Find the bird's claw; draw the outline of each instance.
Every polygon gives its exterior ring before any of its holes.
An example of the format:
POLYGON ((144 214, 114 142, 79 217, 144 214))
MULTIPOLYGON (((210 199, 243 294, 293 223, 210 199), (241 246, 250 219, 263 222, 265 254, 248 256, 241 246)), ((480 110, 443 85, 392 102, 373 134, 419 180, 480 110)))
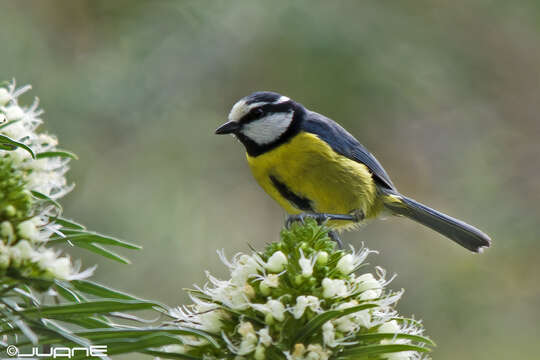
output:
POLYGON ((328 214, 316 213, 300 213, 302 214, 298 214, 290 215, 287 217, 285 225, 288 230, 294 222, 300 222, 305 225, 305 220, 308 218, 314 219, 317 223, 319 225, 323 224, 323 223, 330 218, 326 215, 328 214))

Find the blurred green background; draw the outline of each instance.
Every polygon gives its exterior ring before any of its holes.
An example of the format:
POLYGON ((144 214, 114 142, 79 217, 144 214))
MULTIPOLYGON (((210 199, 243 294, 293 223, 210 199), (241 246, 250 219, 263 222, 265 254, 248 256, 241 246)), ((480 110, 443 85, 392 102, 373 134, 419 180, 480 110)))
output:
POLYGON ((0 1, 0 79, 17 78, 19 84, 31 83, 35 90, 23 99, 40 96, 47 130, 58 135, 62 145, 80 155, 68 178, 78 186, 64 202, 66 214, 93 229, 141 244, 145 250, 126 254, 134 263, 124 266, 78 252, 88 266, 98 260, 97 281, 173 305, 188 302, 182 288, 203 283, 205 268, 225 278, 226 274, 215 253, 218 248, 230 255, 275 240, 286 215, 255 183, 245 162, 242 147, 230 138, 213 136, 214 129, 224 121, 234 101, 256 90, 276 90, 340 122, 378 157, 402 192, 480 227, 492 236, 495 245, 483 255, 473 255, 429 230, 404 219, 394 218, 371 223, 360 231, 346 234, 344 239, 357 247, 363 242, 382 253, 370 261, 399 274, 392 287, 407 289, 399 310, 423 319, 429 333, 438 344, 433 359, 536 359, 540 319, 540 244, 538 236, 540 193, 540 4, 537 0, 505 1, 339 1, 5 1, 0 1))

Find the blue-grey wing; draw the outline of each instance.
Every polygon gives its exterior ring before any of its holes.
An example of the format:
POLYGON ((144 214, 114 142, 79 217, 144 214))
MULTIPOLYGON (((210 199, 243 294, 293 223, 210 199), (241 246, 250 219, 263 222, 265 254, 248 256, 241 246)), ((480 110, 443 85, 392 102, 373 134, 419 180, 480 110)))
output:
POLYGON ((364 164, 369 168, 378 184, 389 189, 395 189, 393 184, 388 175, 382 166, 374 156, 348 132, 342 127, 334 121, 314 112, 308 111, 302 126, 303 130, 316 135, 330 145, 334 151, 350 159, 364 164))

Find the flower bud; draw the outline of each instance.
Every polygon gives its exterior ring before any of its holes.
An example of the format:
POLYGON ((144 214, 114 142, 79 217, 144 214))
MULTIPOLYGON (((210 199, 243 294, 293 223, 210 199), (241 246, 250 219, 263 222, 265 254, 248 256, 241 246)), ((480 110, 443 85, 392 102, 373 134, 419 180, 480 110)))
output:
POLYGON ((343 274, 347 275, 353 271, 354 269, 354 258, 352 254, 347 254, 343 256, 342 256, 338 262, 337 265, 337 270, 341 272, 343 274))
POLYGON ((270 271, 276 273, 283 271, 285 266, 286 265, 288 261, 286 256, 283 252, 279 251, 277 251, 269 258, 267 264, 266 262, 265 268, 270 271))
POLYGON ((329 257, 327 252, 326 251, 322 251, 318 253, 317 258, 317 264, 321 266, 323 266, 327 264, 328 260, 329 257))

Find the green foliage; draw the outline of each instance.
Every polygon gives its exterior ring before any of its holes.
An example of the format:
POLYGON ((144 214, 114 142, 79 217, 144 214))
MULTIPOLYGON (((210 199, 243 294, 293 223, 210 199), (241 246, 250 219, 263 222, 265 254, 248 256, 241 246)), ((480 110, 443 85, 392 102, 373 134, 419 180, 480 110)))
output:
POLYGON ((57 200, 69 190, 64 178, 66 159, 76 159, 75 154, 55 148, 56 140, 52 137, 35 132, 35 124, 39 123, 37 105, 29 108, 19 107, 17 97, 22 91, 16 89, 14 82, 0 89, 4 101, 8 102, 7 107, 0 107, 0 120, 7 116, 8 120, 0 125, 0 334, 3 340, 0 346, 16 345, 21 352, 30 347, 59 344, 63 346, 88 346, 92 344, 106 344, 109 355, 144 350, 149 347, 178 343, 178 335, 192 334, 205 338, 205 334, 195 330, 185 330, 178 327, 149 328, 147 322, 130 313, 138 311, 149 311, 158 315, 170 311, 164 305, 154 302, 146 301, 107 287, 84 279, 92 274, 93 268, 80 272, 67 256, 61 256, 56 246, 67 244, 90 250, 103 256, 124 263, 129 263, 126 259, 106 248, 110 246, 136 250, 139 246, 108 236, 89 231, 82 225, 62 217, 62 207, 57 200))
POLYGON ((311 218, 303 224, 294 223, 291 229, 284 229, 281 233, 281 240, 268 245, 263 252, 254 252, 250 255, 238 254, 229 261, 221 254, 222 259, 231 271, 231 279, 223 281, 208 275, 211 285, 190 291, 194 304, 171 313, 182 326, 213 334, 220 346, 216 348, 207 343, 180 336, 183 346, 169 347, 169 351, 193 359, 213 358, 280 359, 345 359, 354 358, 386 359, 391 354, 397 359, 420 358, 420 353, 429 352, 433 342, 422 335, 423 330, 420 323, 399 317, 393 307, 402 294, 385 289, 384 271, 379 268, 377 278, 370 273, 356 274, 370 251, 366 249, 355 251, 338 250, 328 235, 329 228, 319 225, 311 218))

